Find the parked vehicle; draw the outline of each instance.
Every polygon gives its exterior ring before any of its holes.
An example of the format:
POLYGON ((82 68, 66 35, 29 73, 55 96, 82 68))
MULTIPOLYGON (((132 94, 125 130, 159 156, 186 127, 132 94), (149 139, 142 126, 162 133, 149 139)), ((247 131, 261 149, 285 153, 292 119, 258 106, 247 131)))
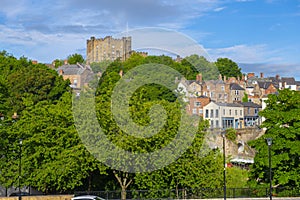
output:
POLYGON ((31 195, 27 192, 16 192, 12 193, 9 195, 10 197, 17 196, 27 196, 31 195))
POLYGON ((77 196, 70 199, 73 200, 106 200, 102 198, 97 196, 91 195, 80 195, 82 196, 77 196))

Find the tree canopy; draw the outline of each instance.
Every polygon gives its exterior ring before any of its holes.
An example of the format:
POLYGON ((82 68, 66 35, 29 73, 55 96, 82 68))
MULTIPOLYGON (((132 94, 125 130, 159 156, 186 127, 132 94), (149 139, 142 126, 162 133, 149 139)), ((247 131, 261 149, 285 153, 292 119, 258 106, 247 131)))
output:
POLYGON ((266 128, 266 133, 260 138, 252 142, 252 146, 257 150, 253 167, 251 170, 251 177, 252 181, 258 184, 269 183, 268 146, 266 142, 266 138, 272 138, 271 152, 272 164, 272 180, 273 186, 281 186, 300 187, 300 179, 299 175, 300 171, 299 161, 300 153, 300 95, 298 91, 293 91, 286 89, 279 91, 279 94, 272 94, 268 96, 268 100, 265 101, 268 106, 259 114, 266 119, 261 126, 266 128))
POLYGON ((241 68, 235 62, 230 59, 226 58, 218 58, 216 62, 214 62, 223 78, 225 77, 223 76, 230 77, 234 77, 238 78, 239 76, 241 79, 242 75, 241 68))

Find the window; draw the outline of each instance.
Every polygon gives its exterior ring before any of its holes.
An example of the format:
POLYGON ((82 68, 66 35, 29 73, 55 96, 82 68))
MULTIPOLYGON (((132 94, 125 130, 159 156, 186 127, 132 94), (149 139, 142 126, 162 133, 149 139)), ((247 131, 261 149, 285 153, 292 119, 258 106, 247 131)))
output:
POLYGON ((222 97, 222 94, 219 94, 219 99, 223 98, 222 97))
POLYGON ((240 110, 240 116, 242 116, 242 110, 240 110))
POLYGON ((258 114, 258 108, 254 108, 256 109, 254 110, 255 114, 258 114))
POLYGON ((203 114, 203 109, 199 109, 199 114, 203 114))
POLYGON ((210 116, 210 118, 213 118, 214 116, 214 111, 215 110, 211 109, 210 116))
POLYGON ((225 95, 224 93, 224 97, 226 100, 228 95, 226 93, 225 95))
POLYGON ((194 103, 195 108, 196 107, 200 107, 201 106, 201 102, 197 102, 199 101, 195 102, 194 103))
POLYGON ((195 108, 193 108, 192 112, 193 114, 197 114, 197 109, 195 108))
POLYGON ((211 128, 214 128, 214 122, 215 121, 211 120, 211 128))
POLYGON ((235 90, 235 95, 239 95, 239 91, 237 90, 235 90))
POLYGON ((224 108, 223 111, 223 115, 227 114, 226 113, 224 108))
POLYGON ((218 118, 219 117, 219 113, 217 112, 220 110, 216 109, 215 112, 215 117, 218 118))
POLYGON ((231 115, 231 109, 229 109, 229 115, 231 115))
POLYGON ((223 91, 225 90, 225 86, 222 85, 221 88, 222 92, 223 91))
POLYGON ((210 90, 210 86, 207 86, 207 89, 210 90))
POLYGON ((237 117, 238 113, 237 115, 237 110, 235 110, 235 114, 237 117))
POLYGON ((250 114, 250 108, 248 107, 247 113, 250 114))
POLYGON ((210 92, 210 97, 214 97, 214 92, 210 92))
POLYGON ((205 117, 208 118, 209 116, 209 110, 207 108, 205 111, 205 117))
POLYGON ((216 128, 219 128, 219 120, 216 120, 216 128))

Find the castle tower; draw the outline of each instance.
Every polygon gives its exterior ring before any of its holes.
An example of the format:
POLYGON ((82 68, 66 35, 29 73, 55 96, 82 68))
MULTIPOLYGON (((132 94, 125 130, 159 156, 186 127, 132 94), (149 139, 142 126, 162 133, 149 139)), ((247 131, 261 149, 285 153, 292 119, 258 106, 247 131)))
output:
POLYGON ((131 37, 123 37, 120 39, 115 39, 111 37, 113 36, 106 36, 105 38, 101 38, 97 39, 95 37, 91 37, 87 42, 87 51, 86 60, 87 64, 89 64, 95 62, 99 62, 107 60, 113 61, 119 58, 120 60, 124 61, 128 58, 129 58, 131 50, 131 37))

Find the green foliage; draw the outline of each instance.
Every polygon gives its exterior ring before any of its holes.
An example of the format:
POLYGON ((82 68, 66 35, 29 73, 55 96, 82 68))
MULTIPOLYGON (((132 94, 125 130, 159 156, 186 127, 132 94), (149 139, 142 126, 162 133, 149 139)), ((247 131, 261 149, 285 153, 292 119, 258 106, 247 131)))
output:
POLYGON ((299 161, 300 153, 300 96, 299 92, 286 89, 284 90, 280 90, 278 95, 273 94, 268 96, 268 100, 266 100, 267 107, 259 114, 267 119, 263 122, 262 127, 266 128, 266 134, 251 143, 250 143, 257 151, 255 158, 255 162, 252 168, 250 177, 252 181, 257 180, 257 184, 269 183, 268 147, 266 143, 266 138, 272 138, 271 154, 272 162, 272 177, 274 185, 296 187, 300 187, 300 179, 298 175, 300 171, 299 161))
POLYGON ((69 55, 67 59, 68 59, 68 63, 70 64, 83 63, 84 61, 84 59, 82 55, 75 53, 76 54, 69 55))
POLYGON ((229 77, 242 77, 241 68, 233 61, 227 58, 218 58, 215 64, 217 66, 220 73, 224 78, 224 76, 229 77))
POLYGON ((230 128, 226 130, 226 138, 231 141, 234 142, 235 142, 237 137, 237 133, 236 129, 232 128, 230 128))
POLYGON ((195 80, 197 74, 201 73, 203 77, 203 80, 210 80, 217 79, 218 75, 219 74, 218 69, 214 63, 208 61, 205 57, 197 55, 193 54, 195 55, 193 55, 186 57, 181 61, 182 67, 180 66, 181 69, 175 68, 185 76, 187 80, 195 80))
POLYGON ((59 59, 55 59, 54 61, 54 65, 56 69, 57 68, 63 65, 64 63, 64 61, 59 59))
POLYGON ((18 174, 20 154, 22 152, 21 158, 22 162, 21 186, 31 186, 47 193, 67 192, 86 184, 86 189, 92 189, 92 184, 88 181, 96 174, 106 174, 106 167, 102 165, 92 156, 86 150, 77 134, 75 129, 71 107, 71 95, 68 81, 64 81, 54 70, 49 69, 43 64, 34 65, 25 58, 16 59, 5 52, 0 52, 0 91, 1 111, 4 115, 0 122, 0 165, 1 171, 0 184, 7 188, 12 186, 14 187, 18 186, 18 174), (11 116, 14 111, 18 112, 19 118, 13 122, 11 116), (20 139, 24 140, 21 147, 19 143, 20 139))
POLYGON ((242 99, 242 102, 248 102, 249 100, 248 99, 248 95, 245 91, 244 96, 242 99))
POLYGON ((97 72, 103 73, 111 63, 112 61, 107 60, 107 61, 98 62, 94 62, 90 64, 91 67, 94 73, 99 73, 97 72))
POLYGON ((246 188, 248 185, 249 171, 244 169, 242 169, 238 167, 234 167, 230 168, 226 168, 226 180, 227 188, 246 188))

